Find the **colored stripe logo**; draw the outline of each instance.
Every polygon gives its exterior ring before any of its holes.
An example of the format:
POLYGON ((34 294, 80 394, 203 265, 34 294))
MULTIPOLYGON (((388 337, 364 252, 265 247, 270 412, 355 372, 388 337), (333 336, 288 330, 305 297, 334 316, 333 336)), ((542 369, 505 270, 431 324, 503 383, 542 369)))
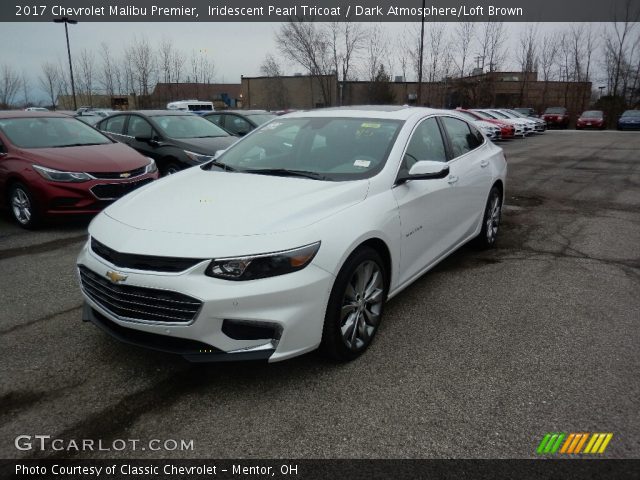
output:
POLYGON ((613 436, 613 433, 556 433, 552 432, 545 435, 538 446, 536 453, 540 455, 549 454, 603 454, 608 446, 613 436))

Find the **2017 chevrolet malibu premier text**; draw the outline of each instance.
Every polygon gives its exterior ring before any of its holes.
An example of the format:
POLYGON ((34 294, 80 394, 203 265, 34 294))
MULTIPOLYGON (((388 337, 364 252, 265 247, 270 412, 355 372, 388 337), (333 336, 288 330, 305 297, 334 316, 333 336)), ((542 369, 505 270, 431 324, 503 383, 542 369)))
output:
POLYGON ((503 152, 466 120, 452 112, 410 107, 355 107, 295 113, 275 119, 242 138, 215 159, 139 189, 107 208, 89 227, 90 238, 78 257, 78 271, 85 302, 83 317, 125 342, 182 355, 192 361, 256 359, 279 361, 319 348, 329 356, 342 361, 354 359, 367 349, 380 325, 385 301, 394 296, 460 246, 473 239, 481 246, 490 247, 496 242, 504 196, 507 166, 503 152))

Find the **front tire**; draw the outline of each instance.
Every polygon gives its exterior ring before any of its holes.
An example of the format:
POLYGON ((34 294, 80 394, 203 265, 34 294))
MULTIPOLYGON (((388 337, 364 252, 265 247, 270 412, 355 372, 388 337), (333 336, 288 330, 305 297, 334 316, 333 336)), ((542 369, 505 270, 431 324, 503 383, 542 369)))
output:
POLYGON ((38 213, 36 204, 33 196, 27 187, 21 183, 14 183, 10 188, 8 198, 10 212, 15 222, 25 229, 32 229, 37 227, 40 223, 40 219, 38 213))
POLYGON ((388 290, 388 282, 384 263, 380 255, 372 248, 364 247, 355 251, 347 260, 338 274, 331 292, 324 323, 321 351, 332 359, 344 362, 353 360, 362 354, 371 343, 379 327, 388 290))
POLYGON ((502 207, 502 196, 498 187, 494 186, 491 190, 485 207, 481 230, 475 241, 476 246, 482 249, 488 249, 494 247, 496 242, 501 219, 502 207))

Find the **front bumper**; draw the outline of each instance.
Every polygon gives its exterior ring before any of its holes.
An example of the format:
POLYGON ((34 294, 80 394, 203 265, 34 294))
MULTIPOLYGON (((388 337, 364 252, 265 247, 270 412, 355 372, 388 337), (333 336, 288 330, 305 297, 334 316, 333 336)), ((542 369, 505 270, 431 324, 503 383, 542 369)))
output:
POLYGON ((317 348, 321 339, 327 302, 335 277, 312 263, 298 272, 259 280, 234 282, 208 277, 204 273, 209 261, 204 261, 183 272, 173 273, 152 272, 120 268, 95 255, 86 243, 79 256, 78 264, 101 276, 105 276, 108 271, 116 271, 128 277, 119 285, 145 288, 186 295, 203 302, 194 320, 182 322, 173 321, 167 322, 144 320, 119 316, 110 309, 108 304, 82 290, 86 304, 82 317, 120 340, 130 344, 181 355, 191 361, 201 362, 258 359, 273 362, 299 355, 317 348), (277 333, 270 338, 230 337, 224 323, 235 322, 259 326, 269 325, 277 333))

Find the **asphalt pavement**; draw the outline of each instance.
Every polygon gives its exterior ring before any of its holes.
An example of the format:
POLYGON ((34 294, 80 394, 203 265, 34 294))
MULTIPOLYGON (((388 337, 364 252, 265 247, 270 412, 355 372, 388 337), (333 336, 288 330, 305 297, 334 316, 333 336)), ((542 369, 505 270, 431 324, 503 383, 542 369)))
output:
POLYGON ((0 458, 84 457, 95 458, 484 458, 535 457, 538 444, 546 432, 610 432, 614 434, 605 455, 610 458, 640 457, 640 140, 640 133, 554 131, 528 139, 503 143, 509 166, 507 200, 497 249, 482 253, 465 246, 388 303, 384 322, 373 345, 362 358, 347 364, 333 364, 314 353, 278 364, 228 364, 192 365, 179 358, 123 345, 81 320, 81 299, 75 273, 75 258, 86 236, 86 219, 29 233, 11 224, 5 213, 0 220, 0 458), (18 435, 49 435, 53 438, 102 440, 106 445, 116 439, 171 439, 193 441, 193 450, 83 452, 19 450, 13 444, 18 435))

